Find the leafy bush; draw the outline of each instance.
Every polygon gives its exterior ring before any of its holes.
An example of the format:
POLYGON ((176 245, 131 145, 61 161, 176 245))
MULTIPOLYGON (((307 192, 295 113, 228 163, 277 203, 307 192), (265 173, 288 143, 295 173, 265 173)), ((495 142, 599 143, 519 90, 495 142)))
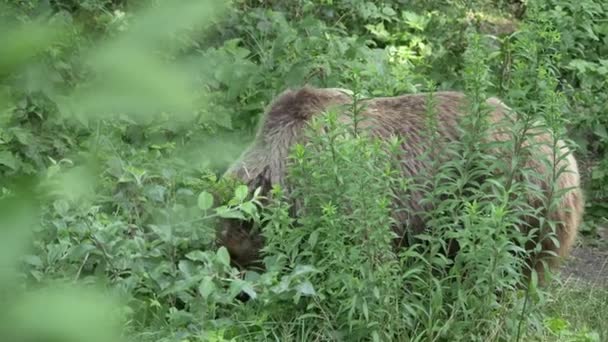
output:
MULTIPOLYGON (((226 11, 212 2, 188 2, 176 7, 145 1, 40 1, 2 2, 0 49, 0 187, 3 266, 17 271, 0 273, 5 302, 0 333, 7 340, 29 339, 190 341, 330 339, 369 340, 522 340, 544 335, 570 335, 560 318, 545 319, 541 310, 549 294, 531 284, 521 289, 522 247, 527 239, 512 228, 524 215, 541 215, 524 206, 524 192, 533 191, 522 179, 518 164, 498 161, 478 139, 488 129, 482 100, 499 91, 516 112, 513 139, 499 148, 525 154, 522 144, 535 120, 542 118, 555 138, 564 138, 562 108, 590 162, 588 189, 591 216, 603 217, 606 177, 605 94, 605 4, 592 0, 574 3, 552 0, 531 3, 519 33, 503 37, 517 26, 503 2, 327 0, 281 1, 234 1, 226 11), (276 188, 268 206, 260 208, 260 197, 218 176, 247 143, 265 106, 282 89, 307 82, 319 86, 352 88, 358 96, 384 96, 435 89, 463 88, 471 97, 462 141, 437 152, 431 138, 427 153, 450 153, 458 157, 448 164, 432 163, 422 179, 401 179, 396 172, 399 141, 380 142, 337 123, 335 113, 327 113, 314 124, 327 128, 327 135, 311 133, 311 144, 295 147, 290 175, 294 191, 276 188), (215 220, 219 217, 252 218, 266 238, 266 273, 243 272, 231 267, 227 250, 215 247, 215 220), (433 228, 403 252, 391 250, 391 197, 414 191, 417 183, 435 208, 424 214, 433 228), (444 254, 449 240, 457 240, 461 252, 453 260, 444 254), (297 220, 289 215, 293 197, 302 200, 302 211, 297 220), (244 291, 252 299, 245 304, 237 300, 244 291), (493 34, 483 39, 471 33, 476 30, 493 34)), ((428 136, 433 137, 435 119, 432 105, 428 110, 428 136)), ((545 202, 548 211, 560 195, 551 193, 545 202)))
POLYGON ((585 160, 584 167, 588 200, 588 217, 596 221, 608 217, 607 201, 608 167, 608 133, 607 83, 608 68, 606 60, 608 36, 608 5, 601 1, 583 1, 575 3, 567 1, 551 1, 542 1, 539 10, 546 12, 547 17, 560 34, 561 40, 558 48, 562 57, 558 64, 562 81, 570 102, 568 117, 572 131, 572 136, 580 146, 579 155, 585 160))

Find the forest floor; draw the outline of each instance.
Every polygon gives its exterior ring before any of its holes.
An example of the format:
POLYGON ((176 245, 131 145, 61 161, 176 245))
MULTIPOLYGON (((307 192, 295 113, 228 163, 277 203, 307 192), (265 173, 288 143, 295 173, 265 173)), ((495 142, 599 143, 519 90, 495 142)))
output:
POLYGON ((587 285, 595 285, 603 287, 608 287, 608 227, 600 229, 599 235, 599 239, 604 241, 601 243, 590 243, 584 242, 572 250, 571 254, 561 271, 561 277, 563 281, 568 283, 572 282, 583 283, 587 285))
MULTIPOLYGON (((606 321, 608 314, 608 226, 599 229, 594 237, 582 237, 559 272, 559 281, 553 283, 551 287, 552 296, 547 305, 546 312, 550 317, 561 319, 568 323, 564 326, 569 332, 575 331, 579 334, 577 339, 572 335, 562 336, 558 341, 608 341, 608 325, 606 321)), ((555 336, 551 335, 547 337, 546 341, 557 341, 555 336)))

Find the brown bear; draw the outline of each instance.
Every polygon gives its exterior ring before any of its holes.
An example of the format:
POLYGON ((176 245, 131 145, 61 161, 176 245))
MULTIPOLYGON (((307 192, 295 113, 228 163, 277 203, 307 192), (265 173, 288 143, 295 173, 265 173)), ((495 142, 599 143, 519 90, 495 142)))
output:
MULTIPOLYGON (((285 187, 289 152, 293 145, 304 141, 304 131, 311 118, 333 108, 352 107, 353 98, 348 90, 334 88, 320 89, 307 86, 296 90, 288 90, 279 95, 269 107, 262 121, 254 142, 226 172, 224 176, 235 177, 247 184, 251 191, 259 187, 265 195, 274 183, 285 187)), ((421 93, 392 97, 374 98, 359 100, 362 106, 359 125, 375 136, 382 138, 393 136, 404 137, 402 147, 407 152, 401 161, 403 177, 414 177, 425 168, 420 158, 425 147, 428 94, 421 93)), ((552 269, 558 265, 559 258, 567 256, 574 242, 582 217, 584 204, 581 189, 577 163, 571 152, 567 157, 559 160, 559 167, 566 167, 568 172, 561 174, 556 184, 556 190, 572 188, 563 196, 558 210, 554 210, 551 219, 557 220, 556 237, 559 244, 555 244, 553 239, 542 239, 542 252, 554 252, 558 258, 547 255, 542 257, 552 269)), ((242 267, 258 266, 264 241, 259 233, 250 233, 250 224, 232 219, 224 221, 218 235, 218 242, 227 248, 234 263, 242 267)), ((436 131, 444 142, 457 141, 462 134, 458 127, 467 97, 461 92, 441 91, 433 94, 437 121, 436 131)), ((419 217, 404 217, 402 213, 395 213, 396 222, 408 222, 403 226, 395 227, 395 233, 402 238, 406 234, 415 234, 426 230, 424 220, 419 217)), ((486 101, 490 108, 489 121, 496 123, 505 118, 510 109, 495 97, 486 101)), ((418 212, 425 209, 420 206, 420 193, 414 193, 399 206, 418 212)), ((527 158, 524 166, 549 176, 547 165, 536 158, 527 158)), ((506 140, 508 132, 489 129, 488 141, 506 140)), ((529 140, 525 145, 536 146, 537 151, 551 159, 553 150, 545 144, 532 145, 529 140)), ((343 110, 338 118, 341 122, 352 123, 352 115, 343 110)), ((551 138, 548 133, 542 133, 533 137, 538 142, 549 142, 551 138)), ((542 282, 543 266, 539 258, 534 265, 542 282)), ((540 200, 529 197, 529 204, 537 209, 541 205, 540 200)), ((539 221, 529 216, 527 229, 533 228, 539 221)), ((548 191, 550 182, 538 181, 542 190, 548 191)), ((565 150, 565 144, 560 141, 560 147, 565 150)))

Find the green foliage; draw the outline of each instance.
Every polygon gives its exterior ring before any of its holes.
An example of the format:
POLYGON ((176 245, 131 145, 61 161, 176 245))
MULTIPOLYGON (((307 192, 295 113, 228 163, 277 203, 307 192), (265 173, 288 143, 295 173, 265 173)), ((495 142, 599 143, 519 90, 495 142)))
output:
POLYGON ((320 132, 325 128, 329 134, 312 135, 310 146, 297 145, 293 155, 294 166, 290 175, 294 182, 294 191, 291 198, 300 198, 298 228, 271 223, 263 230, 268 243, 266 249, 273 259, 267 264, 270 270, 293 269, 294 273, 302 274, 303 279, 296 282, 280 282, 286 288, 274 292, 281 298, 289 299, 306 311, 297 310, 293 321, 300 321, 306 330, 304 337, 294 331, 298 339, 307 339, 313 326, 324 339, 338 338, 386 340, 405 333, 399 310, 402 305, 399 290, 407 278, 416 275, 415 267, 403 275, 399 263, 391 249, 391 199, 395 194, 394 189, 401 190, 392 156, 398 151, 400 142, 395 140, 386 145, 362 136, 354 136, 345 127, 339 127, 335 113, 330 113, 326 118, 313 123, 312 132, 320 132))
POLYGON ((546 340, 585 341, 604 341, 608 335, 608 328, 602 320, 596 320, 595 317, 606 317, 608 308, 606 308, 605 303, 608 298, 608 291, 599 284, 587 284, 578 282, 576 283, 556 285, 554 291, 559 294, 547 302, 545 325, 549 328, 546 331, 546 340), (582 301, 586 305, 579 305, 582 301))
POLYGON ((186 1, 176 5, 152 1, 60 0, 0 1, 0 236, 2 268, 0 284, 5 304, 0 320, 2 340, 197 341, 263 340, 530 340, 534 338, 591 341, 607 338, 601 324, 590 325, 600 334, 568 325, 585 326, 581 319, 553 309, 548 317, 540 310, 556 299, 533 284, 520 291, 524 237, 513 226, 527 215, 547 215, 559 199, 560 193, 541 194, 521 179, 539 177, 520 170, 527 153, 524 142, 533 127, 552 133, 551 149, 557 153, 555 141, 564 137, 566 119, 584 160, 590 219, 608 218, 608 163, 606 99, 606 5, 600 0, 531 2, 519 33, 506 1, 303 0, 299 1, 186 1), (293 189, 274 189, 269 202, 234 181, 217 178, 249 140, 266 105, 280 90, 305 83, 354 89, 356 96, 385 96, 436 89, 463 89, 470 97, 461 141, 440 150, 436 141, 436 116, 432 105, 428 109, 426 162, 443 153, 455 156, 450 164, 430 163, 420 179, 402 179, 397 174, 400 140, 378 142, 355 128, 338 124, 335 113, 327 113, 312 125, 309 144, 294 147, 290 173, 293 189), (251 219, 265 237, 266 272, 242 272, 232 267, 227 250, 214 245, 217 218, 251 219), (432 228, 399 254, 392 249, 393 198, 420 190, 431 209, 423 214, 432 228), (514 110, 515 123, 504 123, 514 133, 511 140, 495 147, 479 142, 489 127, 484 99, 499 91, 514 110), (543 199, 544 214, 525 206, 525 193, 543 199), (451 241, 457 241, 461 252, 452 260, 445 255, 451 241), (511 157, 503 160, 489 152, 497 147, 511 157), (246 304, 237 299, 243 292, 251 298, 246 304))
POLYGON ((560 42, 558 48, 562 57, 558 65, 570 104, 567 116, 572 128, 572 136, 580 146, 579 155, 585 158, 583 164, 585 173, 588 202, 588 218, 600 221, 608 216, 608 187, 608 133, 607 80, 608 72, 606 59, 608 38, 608 5, 604 2, 587 0, 574 3, 567 1, 542 1, 539 10, 546 13, 547 18, 560 34, 560 42))

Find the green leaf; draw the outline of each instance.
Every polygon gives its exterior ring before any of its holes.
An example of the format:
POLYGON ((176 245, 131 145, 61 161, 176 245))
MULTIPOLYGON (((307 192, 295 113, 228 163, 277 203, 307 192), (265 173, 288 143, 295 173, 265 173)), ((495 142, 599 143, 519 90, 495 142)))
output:
POLYGON ((595 69, 597 67, 596 64, 580 59, 573 59, 568 65, 567 67, 572 70, 574 70, 579 73, 585 73, 586 71, 595 69))
POLYGON ((163 203, 165 199, 166 189, 164 186, 158 185, 149 185, 151 186, 146 186, 144 190, 147 196, 147 197, 156 202, 163 203))
POLYGON ((603 169, 599 168, 594 168, 592 171, 592 176, 591 178, 595 180, 599 179, 603 179, 606 175, 606 173, 603 169))
POLYGON ((192 262, 188 260, 180 260, 178 263, 178 269, 183 273, 186 278, 189 278, 196 274, 196 268, 192 262))
POLYGON ((383 14, 389 17, 395 16, 397 14, 391 7, 387 6, 384 6, 382 10, 382 14, 383 14))
POLYGON ((240 207, 241 210, 245 213, 250 216, 252 216, 255 214, 256 210, 256 209, 255 205, 251 202, 244 202, 240 207))
POLYGON ((202 297, 207 298, 215 291, 216 287, 212 277, 208 276, 205 276, 201 282, 198 289, 202 297))
POLYGON ((194 251, 193 251, 187 254, 186 255, 187 258, 194 261, 199 261, 203 262, 208 260, 207 255, 205 252, 198 250, 194 251))
POLYGON ((251 299, 255 299, 257 296, 257 294, 251 284, 247 282, 243 282, 241 290, 247 294, 251 299))
POLYGON ((596 135, 604 140, 608 140, 608 130, 607 130, 605 125, 599 124, 598 126, 597 124, 594 130, 595 135, 596 135))
POLYGON ((428 19, 413 12, 405 11, 403 11, 402 14, 403 19, 406 21, 407 25, 413 29, 420 31, 424 31, 425 28, 428 22, 428 19))
POLYGON ((43 265, 42 261, 39 256, 33 255, 28 255, 24 257, 24 261, 31 266, 42 267, 43 265))
POLYGON ((564 320, 560 318, 551 318, 546 321, 546 325, 554 334, 558 334, 568 328, 568 323, 564 320))
POLYGON ((19 162, 19 158, 18 160, 10 151, 0 151, 0 165, 3 165, 8 167, 12 169, 13 170, 17 170, 19 162))
POLYGON ((293 277, 299 276, 303 274, 309 273, 318 272, 318 270, 312 266, 308 265, 297 265, 291 275, 293 277))
POLYGON ((239 201, 241 202, 245 200, 248 194, 248 187, 245 185, 239 185, 235 190, 235 198, 239 201))
POLYGON ((205 191, 202 191, 198 197, 198 207, 202 210, 206 210, 210 209, 213 205, 214 201, 213 196, 209 193, 205 191))
POLYGON ((19 143, 23 145, 28 145, 30 144, 32 139, 33 139, 33 135, 31 133, 20 127, 13 127, 11 131, 19 143))
POLYGON ((316 230, 310 234, 310 236, 308 240, 308 244, 309 242, 310 247, 315 247, 317 243, 319 235, 319 232, 316 230))
POLYGON ((314 296, 316 293, 313 286, 309 281, 305 281, 297 286, 297 290, 301 295, 306 296, 314 296))
POLYGON ((240 211, 228 208, 224 206, 216 209, 216 213, 219 217, 223 218, 234 219, 238 219, 245 220, 245 219, 244 215, 240 211))
POLYGON ((222 264, 226 266, 230 266, 230 256, 227 250, 223 245, 222 247, 220 247, 216 253, 217 260, 222 264))
POLYGON ((60 199, 54 202, 53 203, 53 207, 57 213, 61 216, 65 216, 67 215, 70 208, 70 206, 68 202, 60 199))
POLYGON ((240 293, 245 292, 251 299, 255 299, 257 296, 257 294, 250 283, 245 281, 241 279, 235 279, 231 282, 229 290, 229 295, 232 299, 240 293))

